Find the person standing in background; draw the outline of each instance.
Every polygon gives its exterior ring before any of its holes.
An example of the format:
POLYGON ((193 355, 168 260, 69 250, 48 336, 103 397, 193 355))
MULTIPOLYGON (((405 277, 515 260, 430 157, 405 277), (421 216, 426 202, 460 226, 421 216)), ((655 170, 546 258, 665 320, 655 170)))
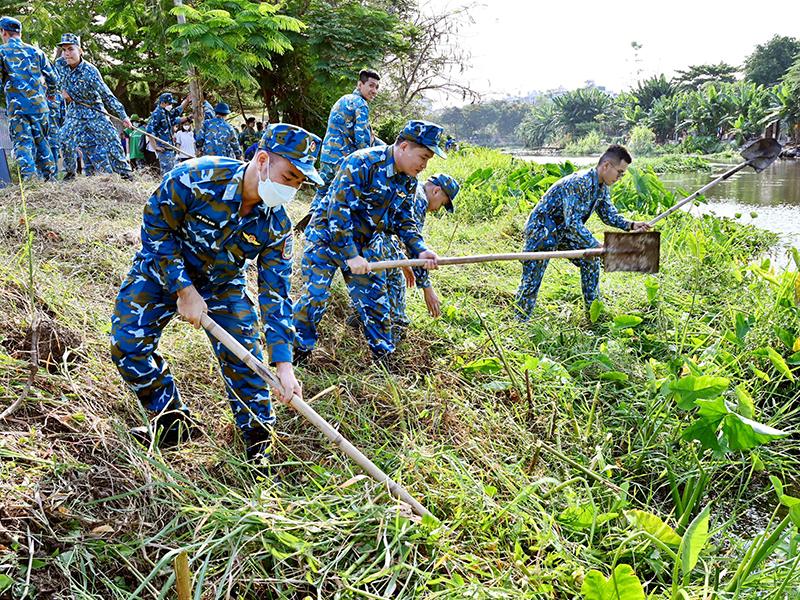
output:
POLYGON ((181 129, 175 134, 176 145, 189 156, 183 155, 179 156, 179 161, 182 162, 196 155, 196 149, 195 138, 191 123, 189 122, 185 122, 181 125, 181 129))

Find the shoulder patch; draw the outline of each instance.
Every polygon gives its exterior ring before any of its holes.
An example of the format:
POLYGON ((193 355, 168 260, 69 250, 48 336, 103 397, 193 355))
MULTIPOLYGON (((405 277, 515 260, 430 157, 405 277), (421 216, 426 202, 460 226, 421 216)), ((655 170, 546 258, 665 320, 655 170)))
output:
POLYGON ((236 194, 238 187, 238 182, 235 182, 228 185, 225 190, 223 198, 223 201, 228 201, 233 200, 236 194))
POLYGON ((293 232, 290 232, 284 242, 282 254, 282 258, 286 260, 293 258, 293 232))

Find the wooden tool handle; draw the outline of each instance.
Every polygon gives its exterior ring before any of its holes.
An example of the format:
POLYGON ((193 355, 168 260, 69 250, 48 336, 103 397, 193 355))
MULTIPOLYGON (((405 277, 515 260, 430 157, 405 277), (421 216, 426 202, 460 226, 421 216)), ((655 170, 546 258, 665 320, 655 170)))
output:
MULTIPOLYGON (((386 483, 387 487, 394 497, 398 498, 411 505, 415 513, 421 516, 429 514, 426 508, 389 477, 357 448, 345 438, 324 419, 310 406, 297 395, 293 395, 290 405, 294 408, 307 420, 320 430, 329 440, 339 447, 374 479, 381 483, 386 483)), ((205 313, 201 317, 201 323, 203 327, 282 395, 285 393, 277 377, 264 363, 260 361, 223 328, 205 313)))
MULTIPOLYGON (((569 259, 593 256, 602 256, 606 251, 602 248, 592 248, 584 250, 554 251, 521 253, 495 254, 454 257, 439 257, 438 265, 447 265, 470 264, 486 262, 521 260, 543 260, 555 258, 565 258, 569 259)), ((427 261, 423 259, 407 259, 403 260, 382 261, 370 263, 371 271, 407 267, 422 267, 427 261)))

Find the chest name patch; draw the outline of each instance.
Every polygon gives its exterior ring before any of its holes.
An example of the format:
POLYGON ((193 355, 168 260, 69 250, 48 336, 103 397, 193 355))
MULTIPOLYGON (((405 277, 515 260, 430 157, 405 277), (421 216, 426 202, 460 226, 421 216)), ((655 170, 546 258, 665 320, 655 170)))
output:
POLYGON ((219 224, 210 218, 202 214, 195 215, 196 220, 203 224, 217 229, 220 227, 219 224))

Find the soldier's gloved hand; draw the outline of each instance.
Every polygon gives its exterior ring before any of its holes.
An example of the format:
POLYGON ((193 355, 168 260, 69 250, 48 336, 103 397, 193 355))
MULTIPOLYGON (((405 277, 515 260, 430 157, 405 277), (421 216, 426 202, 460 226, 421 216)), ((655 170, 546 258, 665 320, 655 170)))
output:
POLYGON ((429 315, 434 318, 438 318, 441 314, 441 303, 438 296, 432 286, 424 287, 424 297, 428 310, 429 315))
POLYGON ((302 390, 301 385, 297 380, 294 373, 292 362, 276 362, 276 374, 285 393, 283 396, 275 389, 275 393, 279 400, 286 405, 290 405, 293 395, 296 395, 302 399, 302 390))
POLYGON ((355 257, 347 260, 347 264, 353 274, 362 275, 371 272, 371 268, 369 263, 364 257, 360 256, 355 257))
POLYGON ((438 261, 439 257, 436 253, 430 250, 427 250, 419 254, 418 258, 427 260, 423 268, 430 270, 434 269, 438 269, 438 261))
POLYGON ((201 329, 201 324, 200 320, 203 313, 207 313, 208 309, 206 303, 197 291, 195 286, 191 285, 178 291, 177 307, 178 313, 182 316, 197 329, 201 329))
POLYGON ((408 267, 403 267, 402 270, 405 280, 407 288, 412 288, 416 285, 416 281, 414 273, 412 268, 408 267))

